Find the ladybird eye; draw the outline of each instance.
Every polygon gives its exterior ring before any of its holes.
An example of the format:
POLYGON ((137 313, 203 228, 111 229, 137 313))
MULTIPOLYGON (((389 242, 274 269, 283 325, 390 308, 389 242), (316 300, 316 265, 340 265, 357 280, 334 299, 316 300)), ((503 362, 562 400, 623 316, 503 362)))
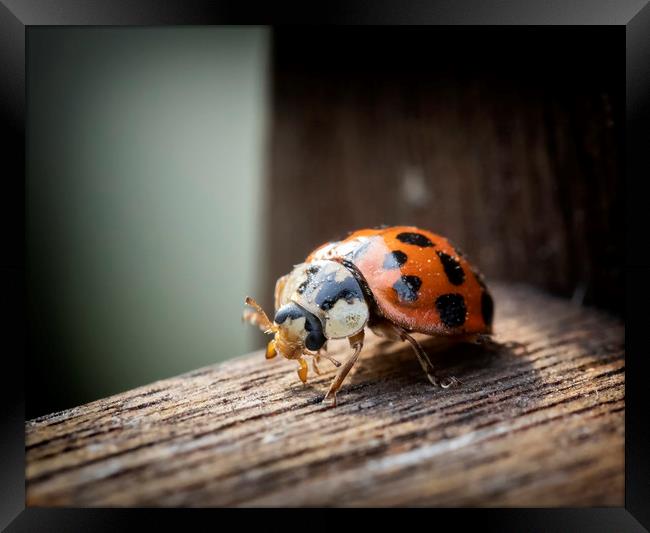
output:
POLYGON ((312 351, 316 351, 320 349, 323 345, 325 343, 326 339, 321 330, 312 330, 307 336, 305 340, 305 346, 308 350, 312 351))
POLYGON ((287 319, 294 320, 304 315, 304 311, 294 303, 289 303, 278 310, 274 318, 274 322, 277 324, 283 324, 287 319))
POLYGON ((326 341, 325 337, 322 330, 322 323, 313 315, 307 312, 306 317, 305 328, 307 332, 309 332, 305 340, 305 347, 311 351, 316 351, 320 349, 326 341))

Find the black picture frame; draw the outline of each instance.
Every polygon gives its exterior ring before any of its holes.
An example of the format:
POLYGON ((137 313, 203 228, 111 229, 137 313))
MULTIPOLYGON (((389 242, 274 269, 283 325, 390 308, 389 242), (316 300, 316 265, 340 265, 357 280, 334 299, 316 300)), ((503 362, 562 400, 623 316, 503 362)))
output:
MULTIPOLYGON (((649 316, 647 305, 650 289, 636 280, 650 280, 650 253, 643 237, 644 181, 650 174, 648 160, 650 97, 650 5, 644 0, 547 1, 522 0, 494 1, 481 0, 414 2, 407 4, 399 1, 322 3, 318 8, 311 2, 278 11, 274 3, 254 5, 249 2, 218 2, 205 0, 157 2, 149 1, 2 0, 0 4, 1 106, 5 171, 1 172, 3 182, 0 211, 3 239, 3 298, 5 305, 5 362, 16 363, 11 371, 5 368, 0 419, 0 527, 12 531, 113 531, 133 523, 134 516, 140 517, 144 511, 120 509, 51 509, 25 508, 24 394, 22 379, 26 354, 25 287, 25 147, 26 33, 29 26, 46 25, 52 26, 135 25, 308 24, 557 25, 623 25, 626 39, 626 180, 627 212, 626 265, 627 269, 626 330, 626 473, 625 508, 596 509, 523 509, 462 511, 448 510, 456 528, 480 516, 483 529, 542 531, 640 531, 650 527, 650 513, 646 505, 650 500, 650 471, 647 452, 650 447, 650 436, 643 407, 644 393, 642 363, 645 354, 641 334, 649 316)), ((187 525, 187 514, 178 522, 187 525)))

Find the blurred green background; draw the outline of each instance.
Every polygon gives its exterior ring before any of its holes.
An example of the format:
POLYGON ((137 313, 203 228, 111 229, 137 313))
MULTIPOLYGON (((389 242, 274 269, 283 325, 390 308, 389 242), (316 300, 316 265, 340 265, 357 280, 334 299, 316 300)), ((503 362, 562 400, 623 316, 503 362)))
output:
POLYGON ((27 224, 30 312, 27 418, 62 409, 251 351, 254 331, 239 321, 244 295, 255 292, 259 271, 260 207, 268 91, 269 29, 252 27, 130 28, 28 28, 27 224))

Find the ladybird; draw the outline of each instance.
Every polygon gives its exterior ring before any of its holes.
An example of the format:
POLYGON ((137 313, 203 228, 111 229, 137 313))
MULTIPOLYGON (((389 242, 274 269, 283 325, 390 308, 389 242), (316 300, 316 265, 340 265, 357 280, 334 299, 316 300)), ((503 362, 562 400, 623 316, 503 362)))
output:
POLYGON ((313 251, 289 273, 279 278, 275 286, 275 315, 272 322, 252 297, 244 301, 250 308, 244 311, 243 319, 275 337, 267 345, 266 358, 276 357, 277 353, 298 363, 298 375, 302 382, 307 382, 308 367, 305 356, 312 357, 313 370, 320 375, 317 363, 322 356, 339 368, 323 401, 331 399, 336 406, 336 394, 362 351, 365 328, 392 341, 408 341, 431 383, 444 388, 460 382, 454 377, 440 379, 427 353, 410 333, 422 333, 446 341, 465 341, 476 342, 491 336, 494 310, 493 300, 482 276, 468 261, 466 257, 443 236, 412 226, 393 226, 354 231, 343 240, 324 244, 313 251), (327 340, 348 338, 352 353, 342 364, 325 353, 327 340))

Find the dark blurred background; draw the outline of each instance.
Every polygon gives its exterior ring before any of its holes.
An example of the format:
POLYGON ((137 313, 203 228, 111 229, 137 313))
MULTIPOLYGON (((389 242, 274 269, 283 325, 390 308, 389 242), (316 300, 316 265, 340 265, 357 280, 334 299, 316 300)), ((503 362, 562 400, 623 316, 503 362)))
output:
POLYGON ((265 337, 239 322, 243 297, 250 293, 271 312, 274 281, 321 243, 358 228, 386 224, 416 224, 450 237, 489 279, 529 283, 546 291, 623 315, 623 196, 622 173, 625 54, 624 27, 585 27, 331 27, 243 29, 224 37, 225 28, 105 29, 99 37, 89 29, 39 29, 40 47, 30 33, 28 96, 28 235, 31 273, 31 351, 27 397, 28 418, 228 358, 263 345, 265 337), (111 99, 113 112, 89 113, 119 88, 121 97, 111 99), (124 162, 116 174, 96 164, 96 160, 124 162), (105 126, 116 113, 122 113, 126 130, 105 126), (80 228, 90 223, 102 230, 80 237, 80 228), (101 269, 107 258, 121 269, 101 269), (74 153, 62 167, 61 152, 74 153), (74 61, 83 49, 87 65, 74 61))
POLYGON ((350 229, 383 224, 417 224, 449 237, 491 278, 526 282, 584 303, 622 312, 623 195, 621 174, 624 97, 624 32, 618 28, 458 28, 328 28, 274 32, 271 172, 267 240, 271 245, 266 289, 267 302, 272 283, 292 262, 304 256, 321 241, 345 235, 350 229))

